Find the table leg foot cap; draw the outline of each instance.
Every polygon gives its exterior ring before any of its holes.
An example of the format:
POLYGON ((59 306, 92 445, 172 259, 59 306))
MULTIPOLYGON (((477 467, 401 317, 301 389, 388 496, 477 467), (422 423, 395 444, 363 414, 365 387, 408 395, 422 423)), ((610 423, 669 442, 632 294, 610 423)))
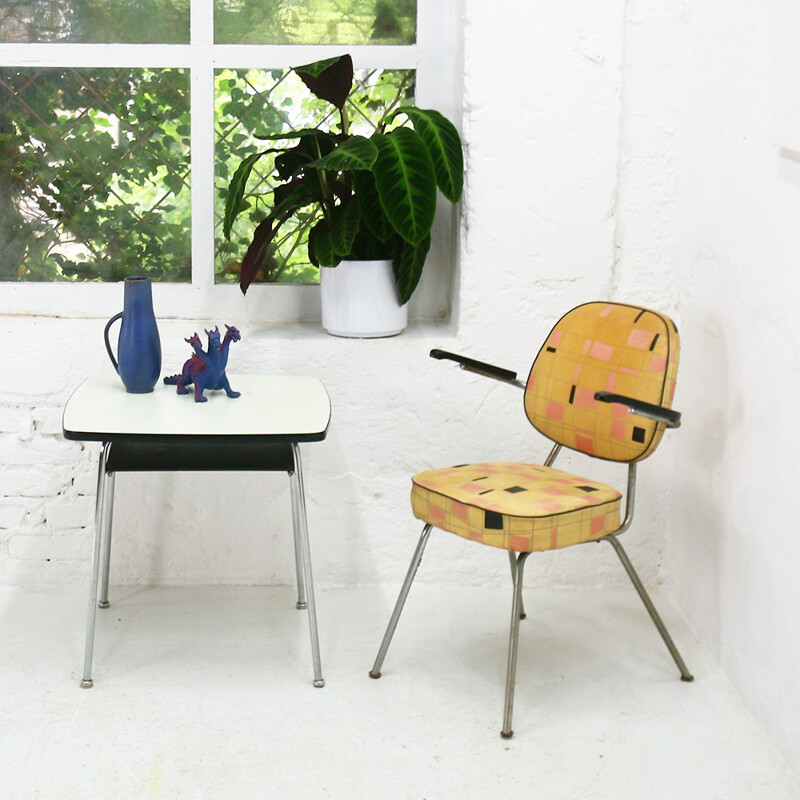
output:
POLYGON ((88 689, 93 687, 93 680, 91 679, 83 679, 80 683, 80 688, 84 689, 88 689))
POLYGON ((107 601, 101 601, 98 603, 98 607, 102 609, 108 608, 110 606, 110 602, 106 600, 107 601))
POLYGON ((325 680, 323 679, 315 679, 313 682, 313 686, 316 688, 321 688, 325 686, 325 680))
POLYGON ((299 610, 303 610, 307 608, 307 602, 303 601, 298 601, 296 604, 296 608, 299 610))

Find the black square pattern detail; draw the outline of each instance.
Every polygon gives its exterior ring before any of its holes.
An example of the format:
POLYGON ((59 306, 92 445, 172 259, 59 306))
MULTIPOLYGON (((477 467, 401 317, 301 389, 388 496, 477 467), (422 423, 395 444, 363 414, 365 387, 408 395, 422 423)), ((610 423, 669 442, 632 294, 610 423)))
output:
POLYGON ((503 515, 497 512, 485 510, 485 522, 484 527, 488 530, 503 530, 503 515))
POLYGON ((645 441, 646 432, 645 429, 638 427, 634 427, 632 433, 632 438, 634 442, 640 443, 644 443, 645 441))
POLYGON ((513 486, 503 490, 509 493, 515 493, 524 492, 528 490, 523 487, 517 486, 513 486))
POLYGON ((582 485, 575 487, 580 490, 588 493, 598 491, 597 487, 595 487, 587 485, 582 485))

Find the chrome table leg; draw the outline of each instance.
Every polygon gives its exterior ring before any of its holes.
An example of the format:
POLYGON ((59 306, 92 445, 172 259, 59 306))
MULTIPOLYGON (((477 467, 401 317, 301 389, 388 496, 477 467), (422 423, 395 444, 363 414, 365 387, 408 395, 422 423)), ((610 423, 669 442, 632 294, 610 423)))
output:
POLYGON ((115 473, 111 473, 106 475, 106 482, 104 498, 102 558, 102 567, 100 587, 100 597, 98 605, 101 608, 108 608, 110 604, 108 599, 109 587, 110 562, 114 499, 115 473))
POLYGON ((97 607, 99 574, 100 570, 102 533, 103 529, 105 496, 107 485, 106 464, 110 443, 104 443, 99 459, 95 516, 95 525, 93 547, 90 590, 83 676, 80 684, 80 688, 89 688, 93 687, 92 671, 93 649, 97 607))
POLYGON ((306 609, 307 605, 301 537, 299 520, 300 514, 300 504, 298 494, 298 481, 294 480, 294 470, 289 473, 291 494, 293 529, 296 574, 297 596, 296 609, 306 609))
POLYGON ((314 673, 313 685, 319 688, 325 685, 322 674, 312 570, 308 532, 304 485, 299 448, 298 444, 293 442, 292 446, 294 461, 294 471, 289 479, 295 484, 296 508, 296 523, 299 534, 300 550, 303 572, 303 580, 306 592, 306 598, 310 632, 314 673))

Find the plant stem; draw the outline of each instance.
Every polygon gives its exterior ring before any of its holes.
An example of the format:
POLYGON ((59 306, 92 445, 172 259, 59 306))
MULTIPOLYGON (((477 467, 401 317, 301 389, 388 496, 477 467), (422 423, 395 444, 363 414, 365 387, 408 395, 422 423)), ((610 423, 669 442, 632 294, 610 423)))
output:
POLYGON ((376 130, 382 133, 385 129, 387 119, 394 110, 399 106, 402 101, 404 91, 411 82, 412 79, 410 74, 405 74, 399 87, 397 87, 394 97, 387 105, 382 114, 380 119, 376 125, 376 130))
MULTIPOLYGON (((330 220, 334 205, 334 201, 332 191, 329 186, 325 170, 317 170, 319 178, 321 191, 323 198, 321 204, 323 212, 326 220, 330 220)), ((322 156, 318 141, 313 142, 316 151, 316 155, 318 159, 322 156)))

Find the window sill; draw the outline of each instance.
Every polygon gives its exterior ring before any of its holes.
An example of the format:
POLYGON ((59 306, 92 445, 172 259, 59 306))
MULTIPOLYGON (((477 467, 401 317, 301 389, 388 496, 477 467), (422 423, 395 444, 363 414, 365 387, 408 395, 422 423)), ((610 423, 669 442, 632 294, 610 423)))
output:
MULTIPOLYGON (((345 341, 368 341, 329 336, 321 327, 319 286, 283 285, 253 286, 244 298, 237 286, 217 286, 206 289, 186 285, 153 284, 154 311, 161 327, 196 327, 227 323, 269 339, 297 338, 312 339, 320 337, 345 341)), ((0 292, 0 318, 23 318, 91 320, 104 321, 123 309, 123 287, 119 284, 28 284, 4 283, 0 292)), ((412 313, 407 330, 393 338, 420 339, 434 333, 446 336, 453 335, 454 327, 448 315, 424 316, 412 313)))

